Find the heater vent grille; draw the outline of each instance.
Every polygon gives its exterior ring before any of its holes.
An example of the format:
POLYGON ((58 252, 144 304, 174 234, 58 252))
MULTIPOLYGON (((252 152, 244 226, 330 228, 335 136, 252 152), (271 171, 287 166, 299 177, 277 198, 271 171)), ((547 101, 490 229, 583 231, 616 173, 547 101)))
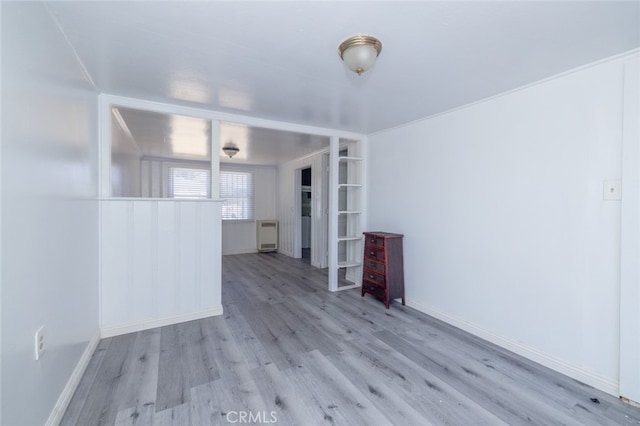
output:
POLYGON ((257 248, 259 252, 269 251, 273 251, 277 250, 278 246, 277 244, 278 240, 278 222, 275 220, 260 220, 256 221, 257 227, 257 248))

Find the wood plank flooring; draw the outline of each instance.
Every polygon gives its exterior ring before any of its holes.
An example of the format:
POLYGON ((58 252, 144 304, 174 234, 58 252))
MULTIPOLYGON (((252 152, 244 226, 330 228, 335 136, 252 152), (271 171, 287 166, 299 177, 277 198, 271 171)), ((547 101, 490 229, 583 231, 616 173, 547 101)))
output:
POLYGON ((610 425, 640 424, 640 410, 601 392, 395 302, 388 311, 371 296, 361 297, 358 289, 328 293, 326 272, 277 253, 225 256, 223 260, 223 295, 224 315, 101 340, 63 419, 61 425, 225 425, 229 424, 334 425, 610 425))

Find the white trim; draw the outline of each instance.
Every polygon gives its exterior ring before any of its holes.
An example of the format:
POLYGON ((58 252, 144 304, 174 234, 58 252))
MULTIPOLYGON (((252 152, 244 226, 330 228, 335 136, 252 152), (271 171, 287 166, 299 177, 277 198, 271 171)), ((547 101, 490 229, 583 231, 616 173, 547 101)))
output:
POLYGON ((167 317, 150 319, 114 325, 101 326, 100 330, 103 338, 113 337, 116 336, 150 329, 189 321, 201 319, 214 316, 218 316, 223 314, 223 309, 222 304, 218 306, 205 310, 175 315, 167 317))
POLYGON ((257 127, 330 137, 335 136, 348 139, 361 139, 365 135, 352 132, 306 125, 283 122, 236 114, 226 113, 204 109, 137 99, 106 94, 101 94, 102 101, 110 105, 174 114, 185 115, 195 117, 247 125, 257 127))
POLYGON ((459 318, 442 312, 418 301, 411 299, 406 299, 406 305, 426 314, 434 317, 490 342, 509 350, 528 359, 566 375, 574 379, 596 388, 614 396, 618 398, 618 393, 619 383, 596 373, 582 369, 565 361, 514 340, 501 336, 481 327, 463 320, 459 318))
MULTIPOLYGON (((294 258, 302 258, 302 217, 301 219, 302 191, 302 170, 308 168, 312 168, 313 161, 310 161, 308 165, 303 165, 294 169, 293 173, 294 183, 293 181, 294 193, 293 203, 294 207, 293 223, 294 233, 293 246, 294 258)), ((310 238, 314 241, 313 234, 310 238)), ((311 232, 313 232, 313 226, 311 226, 311 232)))
POLYGON ((244 254, 257 253, 258 251, 255 247, 253 248, 245 248, 235 249, 227 252, 223 250, 222 256, 228 255, 233 255, 244 254))
POLYGON ((328 192, 329 196, 328 245, 328 290, 334 292, 338 290, 338 244, 337 240, 338 234, 338 218, 339 196, 338 191, 340 138, 334 135, 330 140, 329 163, 329 187, 328 192))
POLYGON ((49 16, 56 26, 60 34, 64 39, 68 47, 73 54, 76 62, 79 65, 84 76, 94 89, 98 89, 96 84, 77 51, 67 35, 67 33, 64 29, 57 16, 46 3, 43 3, 44 8, 46 9, 49 16))
POLYGON ((364 137, 359 142, 359 156, 361 159, 360 164, 361 182, 362 186, 360 190, 360 207, 363 211, 360 217, 360 230, 364 231, 368 229, 369 195, 369 173, 368 169, 369 157, 369 141, 368 137, 364 137))
POLYGON ((220 163, 219 154, 217 157, 212 153, 219 153, 220 149, 220 122, 216 120, 211 120, 211 140, 210 151, 212 154, 210 164, 209 164, 211 172, 211 192, 210 194, 211 198, 219 198, 219 183, 220 163), (213 158, 218 158, 218 161, 217 161, 213 158))
POLYGON ((84 351, 65 386, 62 391, 47 420, 45 425, 50 426, 58 425, 60 422, 70 402, 73 395, 76 390, 85 371, 101 338, 99 333, 92 337, 84 351))
POLYGON ((322 154, 320 162, 321 171, 320 177, 321 186, 319 195, 317 190, 314 198, 320 205, 320 209, 315 211, 315 215, 320 217, 320 234, 316 239, 318 243, 316 248, 317 252, 312 254, 317 256, 315 260, 319 260, 317 264, 312 261, 313 266, 324 269, 329 266, 328 248, 329 240, 329 207, 330 191, 329 178, 330 156, 329 152, 322 154))

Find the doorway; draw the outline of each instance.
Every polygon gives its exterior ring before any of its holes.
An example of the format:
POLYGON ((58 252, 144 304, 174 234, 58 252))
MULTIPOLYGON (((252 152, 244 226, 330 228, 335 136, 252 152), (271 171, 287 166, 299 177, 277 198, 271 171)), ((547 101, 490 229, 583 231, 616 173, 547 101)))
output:
POLYGON ((311 229, 312 195, 312 171, 311 167, 309 167, 301 170, 300 192, 301 200, 300 204, 301 208, 300 212, 301 218, 301 249, 302 259, 307 263, 311 262, 312 233, 311 229))

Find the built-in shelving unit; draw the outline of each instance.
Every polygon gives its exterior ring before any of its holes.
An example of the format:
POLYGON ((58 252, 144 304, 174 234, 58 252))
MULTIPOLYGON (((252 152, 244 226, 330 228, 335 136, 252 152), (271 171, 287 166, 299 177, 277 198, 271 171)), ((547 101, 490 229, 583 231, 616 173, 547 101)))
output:
POLYGON ((330 271, 329 290, 334 291, 360 286, 362 277, 363 223, 363 209, 364 205, 363 196, 363 166, 362 141, 339 140, 336 147, 332 150, 331 165, 332 187, 334 192, 331 211, 333 218, 332 236, 333 262, 330 261, 330 271))
POLYGON ((360 236, 346 236, 340 237, 339 235, 338 240, 339 241, 354 241, 362 239, 362 237, 360 236))

